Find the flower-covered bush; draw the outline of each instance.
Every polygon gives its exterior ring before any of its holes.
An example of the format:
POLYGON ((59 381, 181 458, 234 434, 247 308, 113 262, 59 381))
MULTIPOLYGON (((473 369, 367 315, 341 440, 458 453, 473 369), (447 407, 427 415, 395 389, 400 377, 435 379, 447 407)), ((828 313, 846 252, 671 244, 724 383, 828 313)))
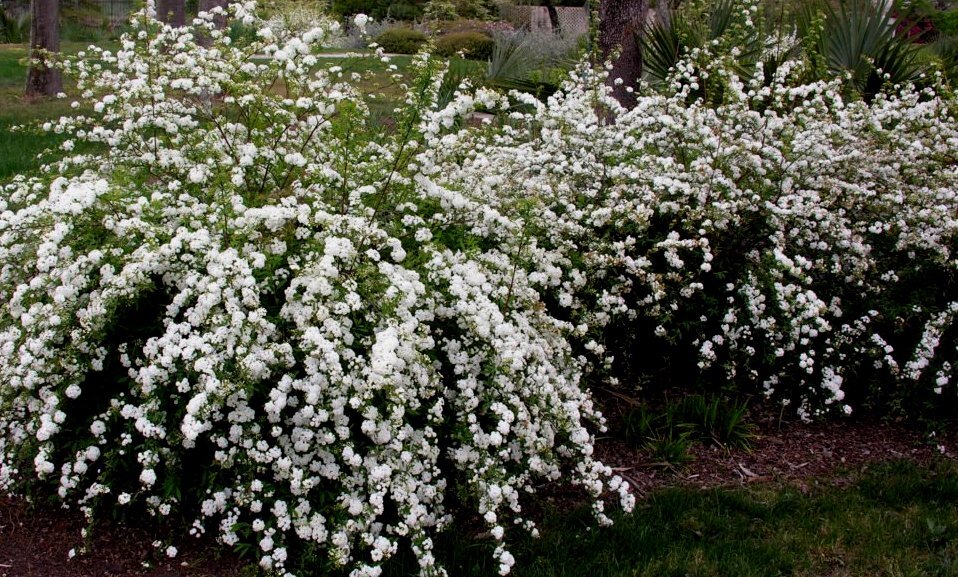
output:
POLYGON ((612 490, 627 510, 633 505, 627 485, 593 457, 591 426, 602 428, 602 419, 581 386, 582 362, 567 343, 574 326, 550 315, 519 258, 495 239, 521 233, 521 222, 442 184, 423 147, 444 136, 447 113, 430 110, 440 80, 436 64, 422 58, 405 106, 397 112, 395 136, 373 136, 361 95, 336 73, 318 69, 311 49, 328 35, 322 27, 294 35, 256 21, 252 5, 231 5, 234 20, 259 30, 256 43, 235 44, 204 15, 187 28, 170 28, 150 18, 150 4, 115 51, 93 50, 68 67, 93 105, 92 115, 61 119, 47 128, 67 136, 64 159, 4 187, 0 216, 0 488, 15 490, 38 479, 51 482, 64 502, 87 511, 118 508, 192 519, 194 534, 212 533, 225 543, 253 545, 263 566, 284 574, 324 549, 333 565, 350 567, 353 575, 374 575, 399 546, 410 543, 425 574, 442 573, 432 554, 434 534, 450 523, 454 506, 471 507, 489 525, 502 575, 514 564, 502 540, 511 525, 535 531, 523 508, 537 483, 567 479, 589 492, 598 519, 606 523, 602 495, 612 490), (69 154, 79 140, 92 143, 96 154, 69 154))
POLYGON ((628 385, 673 381, 762 393, 790 404, 804 417, 869 402, 953 399, 958 358, 958 192, 958 107, 949 90, 890 85, 868 102, 847 99, 842 81, 806 83, 802 60, 777 60, 775 70, 743 71, 733 52, 690 49, 656 93, 640 94, 635 109, 623 110, 611 97, 602 75, 583 67, 546 103, 526 94, 463 90, 439 107, 440 65, 423 56, 388 134, 373 129, 361 93, 335 70, 320 69, 312 49, 330 36, 324 27, 296 33, 255 20, 252 5, 232 5, 233 21, 258 32, 254 42, 231 42, 206 16, 179 30, 140 15, 116 53, 98 50, 66 68, 75 74, 94 112, 50 123, 49 130, 65 134, 64 159, 6 186, 0 212, 0 487, 14 491, 39 479, 49 481, 66 504, 182 516, 226 543, 256 548, 263 566, 282 574, 323 554, 355 575, 375 575, 400 546, 411 545, 425 574, 439 572, 432 539, 465 506, 486 520, 503 575, 515 562, 503 543, 509 525, 536 531, 524 508, 538 483, 568 479, 587 490, 599 521, 608 522, 602 496, 612 490, 625 510, 634 504, 627 485, 594 457, 592 432, 603 427, 582 378, 593 366, 628 385), (498 112, 498 121, 482 128, 462 120, 476 109, 498 112))
POLYGON ((323 40, 324 46, 342 44, 342 32, 339 22, 324 11, 322 6, 300 0, 281 0, 268 3, 270 4, 267 13, 264 17, 267 26, 280 35, 283 31, 301 33, 320 27, 327 32, 323 40))
POLYGON ((498 133, 462 132, 427 146, 438 173, 472 199, 523 221, 523 234, 500 238, 503 248, 525 264, 525 280, 542 292, 553 314, 578 325, 586 335, 577 350, 599 354, 625 385, 687 386, 694 382, 719 390, 762 393, 790 404, 805 418, 832 408, 848 413, 853 405, 880 403, 948 407, 955 392, 958 296, 958 133, 956 100, 947 91, 894 86, 868 103, 844 99, 841 80, 803 84, 802 61, 785 61, 769 79, 760 64, 743 81, 734 58, 699 49, 679 63, 664 91, 640 95, 636 108, 623 111, 588 70, 546 103, 524 97, 525 112, 508 111, 510 123, 498 133), (724 92, 718 104, 700 87, 724 92))

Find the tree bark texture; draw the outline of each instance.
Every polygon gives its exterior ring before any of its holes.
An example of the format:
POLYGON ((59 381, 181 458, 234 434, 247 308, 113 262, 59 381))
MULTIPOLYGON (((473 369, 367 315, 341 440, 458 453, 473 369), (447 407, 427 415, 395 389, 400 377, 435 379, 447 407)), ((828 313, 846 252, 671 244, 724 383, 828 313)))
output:
POLYGON ((635 87, 642 73, 642 63, 638 35, 642 33, 648 10, 647 0, 601 0, 599 8, 599 49, 602 60, 608 60, 617 49, 618 57, 614 59, 609 81, 613 88, 613 95, 624 107, 631 108, 636 104, 635 92, 627 92, 626 87, 635 87), (614 83, 617 78, 622 78, 622 83, 617 85, 614 83))
MULTIPOLYGON (((228 4, 228 0, 198 0, 198 12, 208 12, 217 6, 226 9, 228 4)), ((225 15, 214 15, 213 22, 216 27, 221 30, 226 29, 227 19, 225 15)), ((211 42, 210 38, 204 33, 200 33, 197 39, 199 44, 203 46, 209 46, 211 42)))
POLYGON ((59 0, 32 0, 31 7, 31 18, 30 53, 31 63, 28 73, 25 94, 28 98, 34 98, 42 96, 54 96, 63 90, 62 74, 60 70, 50 66, 47 57, 43 51, 56 53, 60 50, 59 27, 59 0))
POLYGON ((561 25, 558 12, 552 0, 543 0, 543 4, 547 10, 553 34, 559 34, 561 31, 561 25))
MULTIPOLYGON (((228 4, 228 0, 199 0, 198 5, 199 12, 209 11, 216 7, 220 7, 225 10, 228 4)), ((216 15, 213 20, 218 29, 224 29, 226 26, 226 15, 216 15)))
POLYGON ((157 19, 174 27, 180 27, 185 25, 185 0, 156 0, 156 5, 157 19))

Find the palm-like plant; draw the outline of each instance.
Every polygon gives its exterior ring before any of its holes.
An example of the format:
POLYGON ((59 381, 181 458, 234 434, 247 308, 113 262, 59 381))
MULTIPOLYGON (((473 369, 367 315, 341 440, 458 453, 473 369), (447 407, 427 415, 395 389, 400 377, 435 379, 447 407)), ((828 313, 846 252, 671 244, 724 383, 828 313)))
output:
POLYGON ((518 32, 496 35, 492 56, 488 64, 486 79, 488 85, 507 90, 517 90, 534 94, 539 97, 548 96, 558 90, 560 82, 555 73, 556 71, 569 70, 575 65, 575 52, 577 45, 574 38, 561 35, 542 35, 518 32))
POLYGON ((954 37, 940 37, 925 47, 938 63, 947 78, 953 83, 958 82, 958 38, 954 37))
POLYGON ((658 85, 664 83, 687 49, 686 42, 676 22, 676 14, 672 14, 667 18, 660 19, 648 25, 641 37, 641 43, 643 70, 643 78, 652 85, 658 85))
POLYGON ((744 77, 750 77, 761 61, 768 82, 783 61, 800 57, 803 51, 811 64, 810 73, 819 78, 845 77, 848 93, 870 100, 885 86, 918 81, 933 59, 954 64, 956 51, 953 44, 944 41, 933 46, 940 54, 916 44, 896 32, 896 23, 890 16, 891 0, 851 0, 837 4, 828 0, 804 0, 787 16, 783 8, 778 19, 759 14, 752 26, 736 25, 738 16, 743 13, 741 2, 734 0, 720 0, 713 3, 699 3, 664 12, 663 16, 648 25, 640 36, 643 62, 643 79, 653 87, 664 85, 678 62, 696 48, 709 47, 713 56, 734 56, 733 67, 744 77))
POLYGON ((29 13, 25 12, 16 16, 8 14, 4 8, 0 6, 0 43, 21 43, 29 41, 30 27, 30 22, 29 13))
POLYGON ((763 52, 763 40, 755 28, 744 29, 735 26, 737 14, 741 13, 740 3, 735 0, 721 0, 708 4, 704 11, 694 7, 668 10, 658 19, 647 26, 639 36, 643 62, 643 79, 654 87, 665 82, 678 62, 693 49, 713 45, 717 41, 727 49, 735 47, 737 51, 734 67, 744 75, 754 70, 754 64, 763 52))
POLYGON ((886 84, 903 84, 917 80, 926 68, 926 61, 919 46, 896 34, 896 25, 889 15, 890 5, 887 0, 880 0, 877 4, 864 0, 854 0, 840 5, 837 9, 826 0, 807 2, 799 17, 799 30, 806 50, 818 65, 822 73, 846 78, 848 90, 870 101, 886 84))

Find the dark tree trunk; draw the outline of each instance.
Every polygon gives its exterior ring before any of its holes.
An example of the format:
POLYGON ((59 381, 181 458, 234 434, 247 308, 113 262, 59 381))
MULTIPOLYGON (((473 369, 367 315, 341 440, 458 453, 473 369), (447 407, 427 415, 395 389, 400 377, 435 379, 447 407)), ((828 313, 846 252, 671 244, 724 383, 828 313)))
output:
POLYGON ((648 8, 646 0, 601 0, 599 8, 599 50, 603 60, 608 59, 614 51, 619 50, 618 56, 614 61, 609 80, 613 85, 613 95, 624 107, 631 108, 636 104, 635 94, 627 91, 627 87, 635 87, 642 72, 640 45, 637 37, 643 30, 648 8), (622 84, 615 85, 615 79, 622 79, 622 84))
POLYGON ((176 27, 180 27, 185 25, 185 0, 157 0, 156 3, 157 18, 161 21, 176 27))
POLYGON ((32 0, 31 7, 31 28, 30 51, 31 63, 28 73, 25 94, 27 98, 34 98, 42 96, 54 96, 62 91, 63 87, 61 70, 49 66, 48 58, 43 51, 54 53, 59 52, 60 48, 59 29, 59 0, 32 0))
MULTIPOLYGON (((209 11, 216 7, 220 7, 225 10, 228 4, 228 0, 199 0, 198 6, 199 11, 209 11)), ((226 15, 218 15, 214 17, 214 22, 219 29, 224 29, 226 26, 226 15)))
POLYGON ((561 31, 561 21, 560 23, 558 12, 552 0, 543 0, 543 4, 547 10, 553 34, 559 34, 561 31))
MULTIPOLYGON (((199 0, 198 5, 198 12, 208 12, 217 6, 226 9, 229 0, 199 0)), ((213 22, 216 27, 221 30, 226 28, 227 19, 225 14, 223 15, 215 15, 213 18, 213 22)), ((199 45, 209 46, 210 40, 205 33, 201 33, 198 38, 199 45)))

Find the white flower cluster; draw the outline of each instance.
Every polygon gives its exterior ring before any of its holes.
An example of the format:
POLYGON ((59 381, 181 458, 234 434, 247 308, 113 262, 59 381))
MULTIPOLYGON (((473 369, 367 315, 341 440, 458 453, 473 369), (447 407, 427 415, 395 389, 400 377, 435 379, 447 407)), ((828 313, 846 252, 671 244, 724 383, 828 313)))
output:
MULTIPOLYGON (((567 339, 574 326, 550 316, 528 267, 527 256, 489 240, 522 224, 443 185, 422 148, 436 133, 423 113, 437 90, 437 64, 423 59, 396 137, 372 138, 363 99, 334 74, 316 70, 313 46, 329 34, 313 30, 297 35, 263 25, 256 44, 235 45, 206 18, 175 30, 141 14, 117 52, 97 50, 68 66, 96 110, 93 117, 62 118, 48 128, 91 144, 100 154, 67 156, 34 178, 19 177, 6 187, 0 212, 0 488, 13 489, 34 474, 55 483, 63 500, 93 514, 97 506, 145 507, 153 515, 194 514, 194 533, 213 532, 222 542, 255 544, 264 568, 290 576, 297 566, 291 552, 320 546, 356 576, 374 576, 402 542, 411 542, 424 574, 442 573, 433 554, 433 535, 449 523, 456 494, 476 507, 497 540, 496 555, 503 575, 515 561, 502 542, 509 525, 535 530, 522 509, 538 484, 567 478, 593 495, 597 517, 604 522, 602 495, 612 491, 626 510, 635 502, 626 483, 593 457, 592 427, 603 423, 580 382, 582 368, 567 339)), ((231 5, 233 17, 258 26, 253 5, 231 5)))
POLYGON ((516 274, 546 296, 553 313, 579 326, 583 353, 620 356, 619 376, 625 364, 645 380, 660 378, 662 365, 681 376, 757 390, 789 402, 807 417, 832 407, 848 413, 853 396, 860 401, 868 382, 906 389, 928 374, 936 391, 952 386, 958 349, 954 323, 958 277, 958 106, 949 91, 895 86, 869 103, 844 98, 840 81, 803 84, 802 63, 789 60, 767 75, 761 66, 743 78, 729 58, 698 49, 677 67, 671 84, 661 92, 642 94, 633 110, 623 110, 601 86, 602 77, 585 69, 546 104, 516 93, 510 103, 494 103, 509 122, 499 131, 441 133, 451 118, 478 105, 466 94, 432 117, 434 133, 421 162, 464 198, 448 208, 445 218, 494 235, 503 251, 527 264, 516 274), (491 229, 492 215, 509 215, 522 229, 491 229), (476 204, 488 206, 477 220, 476 204))
POLYGON ((603 496, 612 491, 626 511, 635 503, 627 484, 594 458, 591 428, 603 425, 581 381, 592 359, 624 375, 616 360, 657 378, 654 350, 697 377, 752 386, 810 416, 829 408, 848 411, 852 398, 874 381, 943 393, 955 385, 958 266, 958 103, 944 91, 894 86, 870 103, 845 99, 840 82, 803 84, 800 61, 743 76, 727 58, 694 50, 661 93, 639 95, 637 107, 623 111, 603 87, 603 75, 582 69, 546 104, 526 95, 464 90, 442 109, 432 107, 440 81, 436 63, 423 58, 391 136, 372 132, 363 98, 334 71, 318 70, 313 48, 332 33, 319 27, 300 33, 257 21, 253 4, 236 4, 232 16, 260 30, 255 44, 235 45, 206 18, 174 30, 141 15, 116 53, 99 50, 68 67, 94 105, 94 116, 61 119, 47 128, 66 134, 65 157, 34 178, 16 178, 0 203, 0 487, 12 488, 32 475, 55 483, 62 499, 91 511, 100 504, 195 515, 194 531, 258 547, 262 566, 279 574, 295 572, 298 551, 319 546, 355 576, 375 576, 403 542, 410 542, 425 574, 441 573, 431 539, 452 520, 449 506, 459 494, 489 525, 500 572, 508 574, 515 561, 504 545, 509 525, 536 532, 523 510, 537 483, 570 479, 591 494, 598 521, 608 523, 603 496), (466 127, 461 120, 476 108, 499 111, 502 126, 466 127), (108 155, 72 154, 76 141, 87 141, 108 155))

